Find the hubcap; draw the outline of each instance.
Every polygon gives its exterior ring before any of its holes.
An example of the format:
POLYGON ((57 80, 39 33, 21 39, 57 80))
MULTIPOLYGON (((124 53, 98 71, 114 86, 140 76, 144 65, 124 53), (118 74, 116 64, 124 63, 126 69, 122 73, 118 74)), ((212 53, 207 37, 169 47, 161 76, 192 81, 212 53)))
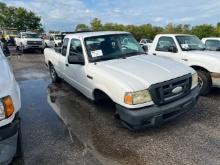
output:
POLYGON ((200 88, 202 88, 204 83, 203 84, 203 79, 202 81, 201 77, 198 77, 198 84, 200 88))
POLYGON ((51 75, 52 79, 55 79, 56 75, 55 71, 51 66, 51 75))

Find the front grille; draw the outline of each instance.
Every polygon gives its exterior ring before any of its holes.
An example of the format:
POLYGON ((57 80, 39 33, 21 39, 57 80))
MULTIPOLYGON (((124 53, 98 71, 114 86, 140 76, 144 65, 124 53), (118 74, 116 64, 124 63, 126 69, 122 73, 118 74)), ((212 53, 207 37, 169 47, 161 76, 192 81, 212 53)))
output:
POLYGON ((42 45, 42 41, 27 41, 27 44, 30 45, 42 45))
POLYGON ((153 100, 155 104, 159 105, 163 105, 174 101, 179 99, 185 96, 190 93, 190 91, 192 83, 192 78, 191 74, 190 74, 174 79, 160 83, 152 85, 149 89, 153 100), (175 92, 175 88, 176 89, 178 88, 182 89, 182 90, 175 92))

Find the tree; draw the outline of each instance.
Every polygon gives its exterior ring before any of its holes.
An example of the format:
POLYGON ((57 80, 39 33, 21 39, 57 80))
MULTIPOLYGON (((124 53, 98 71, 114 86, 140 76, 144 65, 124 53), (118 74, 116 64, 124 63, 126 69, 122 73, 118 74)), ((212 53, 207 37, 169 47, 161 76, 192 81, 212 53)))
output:
POLYGON ((103 30, 102 29, 102 25, 101 20, 97 19, 99 18, 95 18, 91 21, 90 25, 91 23, 91 26, 92 30, 97 31, 103 30))
POLYGON ((90 28, 85 24, 78 24, 75 29, 75 31, 80 30, 78 29, 90 28))
POLYGON ((5 4, 4 3, 0 3, 0 27, 15 28, 19 30, 28 30, 26 29, 32 30, 43 31, 42 25, 41 22, 41 18, 31 11, 27 11, 25 8, 19 7, 18 8, 14 7, 9 7, 5 4))
POLYGON ((205 37, 209 37, 216 36, 215 27, 211 25, 205 24, 201 25, 199 25, 192 28, 192 34, 193 34, 199 37, 200 39, 205 37))

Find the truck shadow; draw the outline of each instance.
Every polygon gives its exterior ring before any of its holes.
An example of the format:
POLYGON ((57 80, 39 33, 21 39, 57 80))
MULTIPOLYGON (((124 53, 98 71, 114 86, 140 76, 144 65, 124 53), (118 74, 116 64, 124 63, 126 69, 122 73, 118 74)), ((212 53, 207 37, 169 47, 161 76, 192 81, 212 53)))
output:
MULTIPOLYGON (((135 133, 130 131, 122 125, 120 121, 114 117, 115 111, 115 105, 110 101, 105 101, 98 104, 95 104, 69 85, 65 83, 59 84, 50 84, 48 87, 48 103, 69 129, 71 136, 77 137, 82 143, 100 158, 113 160, 121 164, 144 164, 148 161, 153 162, 154 157, 146 159, 145 156, 151 154, 150 151, 146 151, 140 155, 142 145, 150 145, 145 148, 151 149, 155 147, 154 145, 148 143, 152 141, 163 146, 162 142, 167 140, 168 141, 172 139, 179 140, 183 142, 174 147, 172 143, 167 145, 172 148, 172 147, 176 148, 178 146, 184 145, 184 141, 188 141, 187 139, 192 135, 191 131, 195 131, 194 125, 202 122, 212 124, 210 121, 213 117, 212 115, 217 112, 208 110, 209 103, 206 105, 203 97, 199 100, 204 101, 201 106, 201 101, 199 103, 194 109, 181 117, 166 124, 158 128, 147 128, 144 130, 135 133), (191 130, 188 129, 192 126, 191 130)), ((219 91, 212 93, 210 97, 218 98, 219 93, 219 91)), ((192 140, 196 140, 196 136, 192 140)))

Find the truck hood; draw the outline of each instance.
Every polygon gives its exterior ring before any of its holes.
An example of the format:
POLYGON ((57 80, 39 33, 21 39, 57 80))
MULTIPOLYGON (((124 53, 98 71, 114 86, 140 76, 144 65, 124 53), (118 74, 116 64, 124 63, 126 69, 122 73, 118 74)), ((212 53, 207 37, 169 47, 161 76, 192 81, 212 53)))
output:
POLYGON ((2 57, 1 59, 0 57, 0 76, 1 74, 0 79, 0 97, 5 96, 7 92, 7 90, 9 90, 13 82, 13 76, 10 68, 6 59, 2 57))
POLYGON ((206 50, 208 51, 204 50, 206 51, 184 51, 184 55, 185 54, 192 56, 208 57, 212 57, 218 59, 220 59, 220 52, 216 51, 210 51, 206 50))
POLYGON ((96 65, 104 74, 121 81, 122 83, 125 82, 134 90, 140 90, 144 88, 148 88, 150 85, 155 84, 176 78, 190 73, 194 73, 195 71, 189 67, 174 61, 169 60, 150 55, 140 55, 138 56, 129 57, 125 59, 123 59, 111 60, 98 63, 96 65))

